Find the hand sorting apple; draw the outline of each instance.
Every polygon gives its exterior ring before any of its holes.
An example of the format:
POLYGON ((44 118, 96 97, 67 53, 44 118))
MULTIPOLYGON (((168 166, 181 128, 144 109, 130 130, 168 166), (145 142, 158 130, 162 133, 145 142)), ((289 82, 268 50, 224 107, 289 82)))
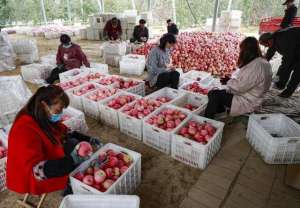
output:
POLYGON ((76 173, 73 177, 87 185, 93 187, 99 191, 104 192, 108 190, 118 178, 126 172, 133 162, 133 158, 129 154, 125 152, 121 152, 110 149, 105 151, 101 151, 96 159, 92 161, 87 169, 80 172, 76 173))
POLYGON ((209 90, 202 87, 200 85, 198 82, 194 82, 190 84, 188 84, 188 85, 184 87, 184 91, 185 90, 199 94, 207 95, 209 91, 209 90))

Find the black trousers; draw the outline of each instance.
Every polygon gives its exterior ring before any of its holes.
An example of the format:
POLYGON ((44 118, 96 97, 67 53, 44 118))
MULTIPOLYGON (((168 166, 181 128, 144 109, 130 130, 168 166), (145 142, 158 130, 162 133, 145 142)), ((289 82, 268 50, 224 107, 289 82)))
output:
POLYGON ((57 80, 59 79, 59 74, 64 72, 67 71, 64 66, 65 65, 60 65, 53 69, 50 75, 46 80, 46 81, 48 84, 52 84, 57 80))
POLYGON ((176 71, 167 71, 169 72, 164 72, 158 75, 157 82, 156 81, 156 86, 160 89, 166 87, 170 87, 174 89, 178 89, 178 88, 180 73, 176 71))
POLYGON ((284 68, 280 67, 277 73, 277 76, 279 76, 279 81, 276 83, 278 86, 283 88, 286 87, 287 91, 291 93, 293 93, 297 88, 300 82, 300 56, 297 57, 299 57, 292 66, 288 68, 284 68))
POLYGON ((226 90, 213 90, 208 93, 208 103, 207 107, 205 111, 205 117, 213 119, 215 115, 215 114, 225 112, 225 107, 230 108, 231 108, 233 96, 233 94, 227 93, 226 90))

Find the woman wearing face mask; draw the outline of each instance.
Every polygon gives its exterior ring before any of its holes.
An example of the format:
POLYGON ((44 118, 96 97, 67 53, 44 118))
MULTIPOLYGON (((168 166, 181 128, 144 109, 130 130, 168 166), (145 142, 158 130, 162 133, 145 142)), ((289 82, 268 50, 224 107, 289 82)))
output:
POLYGON ((205 113, 205 117, 212 118, 218 113, 225 112, 225 108, 229 108, 231 116, 238 116, 246 113, 250 113, 261 106, 265 93, 269 90, 272 80, 272 73, 271 66, 262 56, 258 41, 255 37, 248 37, 242 41, 240 45, 240 52, 237 65, 238 65, 239 69, 231 79, 221 79, 221 83, 224 85, 224 89, 220 90, 211 90, 208 95, 209 101, 205 113))
POLYGON ((59 74, 68 70, 79 68, 83 65, 87 66, 85 67, 90 67, 90 64, 86 56, 79 45, 76 44, 71 42, 71 38, 68 35, 64 34, 59 38, 61 43, 58 49, 58 51, 56 56, 57 68, 53 69, 50 75, 46 80, 47 84, 52 84, 57 80, 59 79, 59 74))
POLYGON ((147 69, 148 73, 148 77, 146 81, 148 81, 150 86, 155 86, 159 89, 163 88, 164 87, 170 87, 176 89, 178 88, 179 79, 180 75, 171 64, 170 56, 170 52, 171 48, 175 45, 176 41, 176 37, 172 34, 166 34, 161 37, 159 46, 156 47, 151 50, 148 57, 146 64, 147 69))
MULTIPOLYGON (((78 143, 82 141, 87 141, 94 145, 100 145, 99 141, 76 132, 69 133, 67 127, 60 122, 63 110, 69 105, 69 98, 61 88, 55 85, 39 88, 35 94, 31 98, 27 104, 18 114, 11 129, 9 136, 8 160, 7 161, 7 188, 15 192, 22 194, 29 194, 38 195, 64 189, 68 187, 68 174, 72 171, 82 162, 87 159, 79 156, 77 152, 79 146, 78 143)), ((64 193, 69 194, 70 190, 64 193)))

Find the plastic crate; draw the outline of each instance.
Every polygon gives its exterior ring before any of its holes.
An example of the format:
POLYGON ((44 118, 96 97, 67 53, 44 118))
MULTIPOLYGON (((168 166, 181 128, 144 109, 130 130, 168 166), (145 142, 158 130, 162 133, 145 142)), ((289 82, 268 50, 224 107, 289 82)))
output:
POLYGON ((88 131, 88 126, 87 126, 84 113, 78 110, 71 107, 68 107, 68 108, 64 110, 63 115, 68 117, 70 118, 62 122, 67 126, 67 127, 73 131, 77 131, 82 132, 84 133, 88 131))
POLYGON ((88 74, 88 70, 83 69, 85 68, 78 69, 79 68, 75 69, 69 70, 65 72, 59 74, 59 78, 60 82, 65 82, 71 80, 73 80, 80 77, 86 76, 88 74))
POLYGON ((21 66, 21 73, 24 80, 28 82, 38 84, 43 83, 45 79, 49 77, 51 72, 53 68, 53 66, 48 64, 31 64, 27 65, 21 66))
POLYGON ((100 149, 95 153, 93 154, 91 158, 83 163, 70 174, 70 180, 72 188, 74 194, 132 194, 137 188, 141 181, 141 154, 114 144, 108 143, 100 149), (98 158, 99 152, 109 150, 107 149, 111 149, 119 152, 122 151, 127 153, 133 158, 133 162, 125 173, 119 177, 109 189, 105 192, 101 192, 94 188, 89 186, 78 180, 73 177, 77 172, 86 170, 94 159, 98 158))
MULTIPOLYGON (((281 23, 283 18, 281 17, 270 17, 262 19, 259 25, 259 34, 269 32, 274 32, 281 29, 280 25, 281 23)), ((300 18, 298 17, 297 17, 292 21, 292 25, 295 27, 299 27, 300 25, 300 18)))
POLYGON ((99 87, 99 88, 91 92, 86 94, 82 99, 83 107, 85 114, 91 117, 96 119, 100 119, 100 109, 99 104, 105 101, 108 97, 101 100, 95 101, 88 98, 86 98, 90 95, 95 93, 99 90, 111 90, 110 88, 106 87, 99 87))
POLYGON ((108 69, 108 65, 106 64, 92 62, 91 64, 90 62, 90 68, 82 67, 80 68, 86 70, 90 73, 100 73, 106 75, 110 74, 109 73, 108 69))
POLYGON ((193 81, 197 81, 201 82, 200 81, 205 79, 211 76, 211 74, 207 72, 194 70, 191 70, 189 71, 183 75, 183 78, 186 79, 193 81))
POLYGON ((107 42, 104 47, 104 52, 105 54, 118 55, 120 56, 125 55, 126 51, 126 42, 110 41, 111 42, 107 42))
POLYGON ((119 116, 118 111, 122 109, 123 108, 118 109, 118 110, 108 107, 107 104, 108 102, 117 97, 123 95, 131 95, 135 97, 135 99, 139 99, 140 97, 138 95, 123 91, 122 91, 118 93, 105 100, 105 101, 99 104, 100 116, 102 121, 107 124, 116 128, 119 128, 119 116))
POLYGON ((89 92, 94 91, 94 90, 99 88, 101 86, 95 83, 91 83, 87 82, 87 83, 71 89, 66 91, 70 99, 70 105, 75 108, 83 111, 83 104, 82 100, 83 96, 87 94, 89 92), (92 89, 87 92, 86 93, 79 96, 80 95, 76 95, 73 93, 84 87, 91 84, 94 85, 95 88, 92 89))
POLYGON ((4 128, 4 127, 13 123, 17 114, 18 114, 19 110, 14 110, 14 111, 3 113, 5 114, 0 115, 0 128, 4 128))
POLYGON ((169 97, 167 98, 171 99, 168 103, 164 103, 167 104, 173 101, 173 100, 182 96, 186 93, 175 89, 174 89, 166 87, 164 88, 163 88, 145 97, 147 99, 156 99, 160 97, 169 97))
POLYGON ((291 119, 286 116, 282 114, 265 114, 255 115, 255 114, 250 116, 248 124, 247 134, 246 138, 252 146, 262 157, 265 162, 269 164, 295 164, 300 163, 300 125, 291 119))
MULTIPOLYGON (((5 190, 6 188, 6 167, 7 157, 3 157, 5 158, 0 159, 0 192, 5 190)), ((1 128, 0 130, 0 140, 7 149, 8 146, 7 135, 1 128)))
POLYGON ((223 133, 224 123, 195 115, 191 115, 184 123, 183 122, 173 135, 172 140, 172 147, 171 154, 172 158, 173 158, 186 164, 196 168, 205 169, 210 162, 214 156, 219 150, 221 146, 222 135, 223 133), (201 123, 208 122, 212 124, 217 130, 214 135, 206 145, 202 144, 177 134, 178 131, 187 124, 187 122, 192 120, 201 123))
POLYGON ((190 82, 187 82, 181 86, 180 85, 179 90, 184 92, 191 93, 197 95, 206 96, 208 95, 203 94, 199 92, 200 93, 193 92, 186 89, 187 86, 192 84, 196 82, 197 83, 198 83, 201 88, 206 89, 209 91, 211 89, 215 87, 214 85, 213 87, 213 82, 209 87, 202 85, 200 82, 194 81, 190 82))
MULTIPOLYGON (((122 77, 122 79, 127 80, 133 80, 139 82, 138 84, 134 86, 127 89, 121 89, 121 90, 142 96, 145 96, 145 82, 137 79, 128 78, 122 77)), ((118 88, 116 84, 115 86, 117 88, 118 88)))
POLYGON ((139 76, 143 74, 145 67, 146 62, 145 57, 146 56, 140 55, 128 54, 130 55, 123 56, 120 62, 120 74, 128 74, 137 75, 139 76))
MULTIPOLYGON (((193 111, 190 111, 194 114, 199 114, 203 113, 207 106, 208 100, 207 96, 196 95, 191 93, 186 93, 186 94, 178 98, 177 98, 171 102, 171 104, 181 108, 186 104, 191 104, 197 107, 198 108, 193 111)), ((184 109, 189 110, 189 109, 184 108, 184 109)))
POLYGON ((169 105, 165 105, 156 110, 143 120, 143 143, 144 143, 166 154, 170 154, 171 152, 171 146, 172 136, 177 129, 178 129, 180 125, 176 127, 173 131, 166 131, 162 129, 149 124, 146 122, 148 118, 150 118, 154 115, 156 115, 162 111, 162 110, 172 108, 170 109, 175 109, 179 110, 187 115, 187 117, 183 122, 189 117, 190 113, 187 111, 181 108, 179 108, 175 106, 169 105))
POLYGON ((96 208, 94 207, 101 208, 139 208, 140 202, 140 200, 138 196, 131 195, 105 195, 101 196, 97 195, 69 195, 64 198, 59 208, 96 208))

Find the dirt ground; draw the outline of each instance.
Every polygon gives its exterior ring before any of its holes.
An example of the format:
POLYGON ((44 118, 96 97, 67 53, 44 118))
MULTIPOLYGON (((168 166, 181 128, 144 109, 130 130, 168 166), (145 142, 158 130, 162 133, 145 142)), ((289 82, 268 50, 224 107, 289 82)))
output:
MULTIPOLYGON (((104 125, 86 116, 86 118, 89 128, 88 134, 101 138, 104 143, 114 143, 129 148, 142 154, 142 182, 135 194, 139 196, 141 200, 141 208, 187 208, 248 207, 280 207, 285 208, 300 207, 300 192, 290 188, 284 185, 284 178, 285 166, 276 166, 266 165, 250 146, 245 139, 246 127, 243 122, 239 122, 225 126, 221 150, 213 160, 208 168, 204 171, 192 168, 174 160, 170 157, 145 145, 139 141, 123 134, 118 130, 104 125)), ((99 49, 100 43, 96 41, 78 41, 73 41, 79 43, 92 62, 102 62, 99 56, 99 49)), ((37 40, 40 56, 57 52, 58 40, 48 40, 37 38, 37 40)), ((15 202, 19 195, 8 191, 0 192, 0 208, 18 207, 15 202)), ((48 195, 43 208, 49 208, 58 207, 62 199, 59 191, 48 195)), ((11 72, 6 72, 0 73, 0 75, 15 75, 20 73, 19 67, 11 72)), ((11 39, 29 38, 25 36, 11 35, 11 39)), ((27 83, 30 88, 33 92, 37 89, 37 86, 27 83)), ((111 73, 118 73, 118 69, 110 69, 111 73)))

